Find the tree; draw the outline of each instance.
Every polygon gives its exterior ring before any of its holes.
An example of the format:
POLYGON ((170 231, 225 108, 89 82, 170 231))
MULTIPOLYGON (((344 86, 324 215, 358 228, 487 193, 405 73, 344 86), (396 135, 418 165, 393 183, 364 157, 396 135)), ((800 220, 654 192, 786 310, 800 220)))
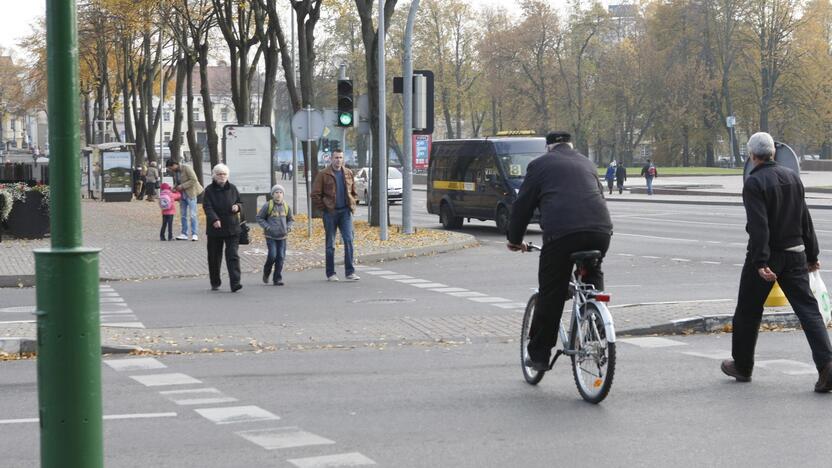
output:
MULTIPOLYGON (((249 65, 249 50, 261 40, 261 36, 257 31, 257 25, 255 19, 258 5, 258 1, 238 0, 212 0, 219 28, 227 44, 230 56, 231 70, 231 83, 232 101, 234 106, 238 124, 247 125, 251 123, 250 112, 251 108, 250 89, 252 76, 256 74, 256 66, 263 48, 258 48, 254 58, 249 65)), ((265 16, 261 13, 261 19, 265 16)))

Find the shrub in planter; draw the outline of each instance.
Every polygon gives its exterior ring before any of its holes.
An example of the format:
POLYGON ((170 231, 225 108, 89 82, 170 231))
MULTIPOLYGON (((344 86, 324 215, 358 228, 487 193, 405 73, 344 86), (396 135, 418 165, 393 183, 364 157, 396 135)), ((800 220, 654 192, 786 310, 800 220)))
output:
POLYGON ((28 186, 21 183, 17 184, 10 184, 0 185, 0 219, 5 225, 8 232, 16 237, 25 238, 42 238, 49 232, 49 187, 44 185, 28 186))

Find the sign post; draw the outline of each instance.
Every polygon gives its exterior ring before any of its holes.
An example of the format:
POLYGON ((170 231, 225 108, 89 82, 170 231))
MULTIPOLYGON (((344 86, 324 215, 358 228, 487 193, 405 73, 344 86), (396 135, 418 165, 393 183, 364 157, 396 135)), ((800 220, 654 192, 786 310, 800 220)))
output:
POLYGON ((318 139, 322 136, 324 127, 324 118, 320 111, 314 109, 310 106, 296 112, 292 119, 292 128, 294 137, 305 142, 304 144, 311 151, 306 151, 309 156, 305 169, 305 175, 307 206, 307 237, 311 237, 312 226, 311 185, 310 179, 311 171, 309 167, 312 163, 311 147, 310 142, 318 139))

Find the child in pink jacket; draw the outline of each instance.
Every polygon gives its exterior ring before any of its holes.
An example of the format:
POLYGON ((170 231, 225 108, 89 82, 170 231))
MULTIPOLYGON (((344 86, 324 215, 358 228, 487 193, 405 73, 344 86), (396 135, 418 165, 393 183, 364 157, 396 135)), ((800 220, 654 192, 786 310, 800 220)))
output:
POLYGON ((171 192, 171 186, 167 183, 162 183, 160 187, 159 201, 159 205, 162 212, 162 226, 160 232, 160 240, 163 241, 167 240, 169 241, 173 240, 172 231, 172 224, 176 210, 176 206, 175 202, 181 198, 181 194, 177 192, 171 192), (165 231, 167 228, 167 239, 165 239, 165 231))

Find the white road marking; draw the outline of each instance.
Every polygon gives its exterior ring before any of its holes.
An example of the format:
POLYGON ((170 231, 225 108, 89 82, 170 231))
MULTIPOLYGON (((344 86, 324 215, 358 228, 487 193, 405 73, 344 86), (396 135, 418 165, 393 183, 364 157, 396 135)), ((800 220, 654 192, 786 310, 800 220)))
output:
POLYGON ((441 288, 429 289, 430 291, 446 293, 453 292, 461 292, 468 291, 468 290, 464 288, 452 287, 447 287, 445 288, 441 288))
POLYGON ((732 264, 732 266, 738 267, 742 267, 745 265, 741 264, 732 264))
POLYGON ((123 298, 119 297, 102 297, 99 299, 101 304, 102 303, 123 303, 125 302, 123 298))
POLYGON ((470 297, 469 300, 480 303, 505 303, 510 302, 512 300, 498 297, 470 297))
POLYGON ((103 362, 114 370, 120 372, 167 368, 167 366, 154 358, 129 358, 127 359, 108 359, 103 362))
POLYGON ((390 280, 399 280, 410 279, 414 278, 412 276, 404 275, 383 275, 382 278, 390 280))
POLYGON ((680 258, 672 258, 670 259, 674 261, 684 262, 688 262, 692 261, 690 259, 680 258))
POLYGON ((643 255, 640 257, 644 258, 649 259, 660 259, 661 257, 656 256, 643 255))
POLYGON ((350 453, 302 458, 290 459, 286 461, 299 468, 321 468, 344 467, 360 466, 375 465, 375 462, 362 454, 355 452, 350 453))
POLYGON ((369 271, 378 270, 381 268, 365 266, 361 265, 355 265, 355 269, 365 271, 369 271))
POLYGON ((202 388, 198 389, 179 390, 165 391, 160 391, 161 395, 179 405, 201 405, 216 404, 239 401, 236 398, 225 396, 216 388, 202 388))
POLYGON ((640 303, 619 304, 619 305, 608 306, 608 308, 622 308, 638 306, 651 305, 670 305, 674 304, 697 303, 702 303, 725 302, 734 301, 734 299, 705 299, 701 300, 673 301, 646 302, 640 303))
POLYGON ((374 271, 366 271, 367 274, 374 275, 391 275, 396 274, 398 273, 392 271, 386 270, 376 270, 374 271))
POLYGON ((694 351, 683 352, 681 353, 690 356, 706 358, 706 359, 719 360, 731 359, 731 352, 724 350, 715 350, 711 351, 694 352, 694 351))
POLYGON ((17 306, 13 307, 0 308, 0 313, 34 313, 36 310, 36 306, 17 306))
POLYGON ((431 283, 431 281, 422 279, 418 279, 414 278, 415 279, 406 279, 396 280, 399 282, 405 284, 426 283, 431 283))
POLYGON ((257 406, 250 405, 246 406, 209 408, 199 408, 194 410, 205 418, 217 424, 231 424, 235 423, 274 420, 280 419, 278 416, 268 411, 257 406))
POLYGON ((440 283, 412 283, 409 285, 419 288, 440 288, 447 287, 447 285, 440 283))
POLYGON ((688 344, 683 342, 659 337, 636 337, 632 338, 619 339, 618 341, 645 348, 657 348, 677 346, 683 346, 688 344))
POLYGON ((701 261, 702 265, 703 264, 720 265, 721 263, 722 262, 710 261, 701 261))
MULTIPOLYGON (((166 412, 164 413, 148 413, 126 414, 103 415, 103 420, 115 420, 138 419, 160 418, 175 417, 179 414, 172 412, 166 412)), ((0 420, 0 424, 36 423, 39 422, 39 418, 23 418, 21 419, 12 419, 0 420)))
POLYGON ((315 445, 335 444, 335 442, 315 434, 304 431, 296 427, 281 427, 276 428, 256 430, 240 431, 235 433, 243 438, 268 450, 282 449, 315 445))
POLYGON ((615 235, 618 236, 623 236, 643 238, 662 240, 667 240, 685 242, 702 242, 698 239, 694 239, 672 238, 668 237, 652 236, 635 234, 631 234, 616 232, 615 235))
POLYGON ((142 322, 124 322, 122 323, 102 323, 101 326, 103 327, 126 328, 145 328, 142 322))
POLYGON ((175 385, 198 384, 203 383, 199 380, 182 373, 168 373, 166 374, 156 374, 133 376, 129 377, 144 385, 149 387, 175 385))
POLYGON ((658 221, 663 223, 684 224, 707 225, 717 226, 736 227, 740 227, 744 228, 746 226, 743 224, 736 224, 716 223, 697 221, 689 221, 674 219, 666 219, 658 220, 646 217, 641 217, 633 216, 629 219, 639 219, 653 222, 658 221))
POLYGON ((495 303, 490 305, 504 309, 524 309, 527 305, 526 303, 520 302, 512 302, 508 303, 495 303))
POLYGON ((817 375, 818 373, 817 369, 812 365, 802 362, 790 360, 779 359, 775 360, 757 361, 754 366, 777 371, 787 375, 817 375))
POLYGON ((456 297, 483 297, 487 295, 482 293, 471 291, 466 291, 464 292, 457 292, 447 293, 448 295, 456 297))
POLYGON ((626 257, 633 257, 636 255, 632 254, 622 253, 618 253, 615 255, 626 257))
POLYGON ((120 295, 116 292, 109 292, 101 291, 99 295, 101 297, 120 297, 120 295))

